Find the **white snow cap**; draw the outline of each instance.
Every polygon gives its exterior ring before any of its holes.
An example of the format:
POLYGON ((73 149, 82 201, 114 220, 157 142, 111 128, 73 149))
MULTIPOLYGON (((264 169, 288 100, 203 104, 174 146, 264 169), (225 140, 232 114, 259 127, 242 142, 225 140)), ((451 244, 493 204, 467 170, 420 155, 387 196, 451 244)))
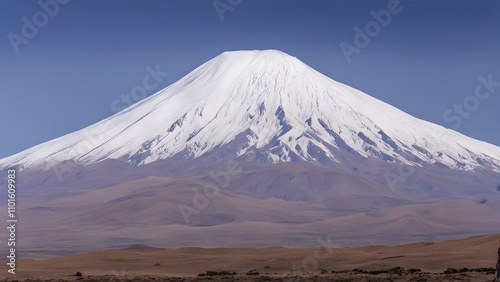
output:
POLYGON ((110 158, 126 160, 137 165, 149 163, 175 155, 187 158, 196 158, 232 142, 242 142, 237 155, 243 154, 247 151, 266 147, 269 162, 286 162, 300 159, 310 162, 320 162, 317 151, 331 161, 340 162, 333 149, 356 151, 360 156, 380 158, 390 162, 401 161, 411 165, 438 162, 454 169, 467 170, 482 168, 500 172, 500 147, 473 139, 456 132, 411 116, 360 91, 326 77, 308 66, 296 58, 276 50, 259 51, 239 51, 225 52, 197 68, 183 78, 157 93, 102 121, 83 129, 39 145, 7 158, 0 160, 0 168, 11 166, 47 168, 65 160, 88 164, 110 158), (310 148, 315 148, 316 153, 311 152, 310 148))

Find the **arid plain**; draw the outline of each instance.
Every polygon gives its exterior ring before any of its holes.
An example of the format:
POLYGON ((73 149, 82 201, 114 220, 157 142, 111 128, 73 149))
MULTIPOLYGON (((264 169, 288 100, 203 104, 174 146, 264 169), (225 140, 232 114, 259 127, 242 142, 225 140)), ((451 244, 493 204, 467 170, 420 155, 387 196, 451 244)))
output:
POLYGON ((182 248, 169 249, 153 248, 141 245, 125 249, 109 249, 98 252, 86 253, 47 259, 20 259, 16 276, 2 274, 2 281, 76 281, 112 281, 121 280, 148 281, 152 280, 161 281, 491 281, 494 276, 494 269, 497 258, 497 251, 500 234, 495 235, 479 236, 462 239, 437 242, 425 242, 394 246, 374 246, 347 248, 285 248, 281 247, 259 248, 182 248))

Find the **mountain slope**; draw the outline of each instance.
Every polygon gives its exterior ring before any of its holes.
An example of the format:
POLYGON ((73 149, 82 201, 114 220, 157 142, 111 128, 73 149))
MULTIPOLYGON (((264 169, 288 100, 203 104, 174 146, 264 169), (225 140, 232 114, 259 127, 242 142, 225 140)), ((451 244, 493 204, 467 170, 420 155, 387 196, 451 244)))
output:
POLYGON ((0 168, 16 165, 22 168, 48 168, 67 159, 83 164, 89 164, 108 159, 119 159, 134 165, 141 165, 172 157, 186 159, 200 157, 225 145, 231 145, 226 153, 237 157, 251 150, 262 150, 259 161, 274 162, 304 161, 321 164, 341 163, 343 154, 347 153, 366 158, 377 158, 389 162, 401 161, 414 166, 429 164, 460 170, 483 169, 500 173, 500 148, 496 146, 467 137, 456 132, 413 117, 387 104, 320 74, 297 59, 278 50, 226 52, 202 65, 177 82, 136 104, 100 122, 81 130, 42 144, 10 157, 0 160, 0 168))

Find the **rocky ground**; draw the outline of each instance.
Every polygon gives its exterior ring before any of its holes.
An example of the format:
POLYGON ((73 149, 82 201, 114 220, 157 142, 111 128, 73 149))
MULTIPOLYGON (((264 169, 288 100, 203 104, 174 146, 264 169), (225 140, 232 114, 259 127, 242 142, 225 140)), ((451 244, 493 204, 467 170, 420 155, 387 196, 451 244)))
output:
MULTIPOLYGON (((179 282, 212 281, 246 281, 250 282, 269 281, 297 282, 308 281, 315 281, 319 282, 326 281, 348 282, 361 281, 377 282, 388 281, 398 282, 401 281, 413 281, 417 282, 422 281, 436 282, 453 281, 492 281, 495 274, 495 269, 491 268, 487 268, 467 269, 469 268, 457 269, 450 268, 440 273, 423 272, 419 269, 406 269, 399 267, 395 267, 390 269, 370 270, 357 269, 342 271, 335 271, 329 272, 323 269, 318 273, 285 274, 273 273, 260 273, 256 270, 252 270, 246 273, 239 273, 227 271, 208 271, 200 274, 195 277, 169 277, 142 275, 141 276, 119 275, 109 275, 99 276, 91 275, 85 276, 80 272, 60 278, 50 278, 46 277, 21 279, 21 281, 44 281, 48 282, 65 281, 97 282, 98 281, 160 281, 179 282)), ((20 280, 9 278, 1 281, 18 281, 20 280)))
POLYGON ((21 259, 16 262, 16 275, 9 274, 5 268, 6 262, 0 262, 4 267, 0 274, 0 281, 139 281, 280 281, 289 282, 312 281, 365 281, 369 282, 386 281, 469 281, 490 282, 494 279, 498 245, 500 234, 484 236, 477 236, 465 239, 436 242, 426 242, 395 246, 373 246, 350 248, 329 248, 325 247, 309 249, 276 247, 264 248, 182 248, 170 249, 152 248, 140 245, 125 249, 116 249, 45 259, 21 259))

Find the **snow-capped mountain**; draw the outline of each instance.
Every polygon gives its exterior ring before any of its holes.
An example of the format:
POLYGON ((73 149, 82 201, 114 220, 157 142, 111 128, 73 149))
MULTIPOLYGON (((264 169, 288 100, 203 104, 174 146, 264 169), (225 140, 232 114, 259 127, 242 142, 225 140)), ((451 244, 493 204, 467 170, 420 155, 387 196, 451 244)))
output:
POLYGON ((162 247, 233 247, 286 246, 315 247, 319 238, 331 238, 344 245, 366 245, 426 241, 498 232, 500 213, 500 148, 416 118, 350 87, 324 76, 293 57, 277 50, 226 52, 209 61, 168 87, 130 107, 98 123, 0 160, 0 177, 5 177, 7 167, 19 166, 20 170, 16 183, 22 204, 19 211, 23 216, 23 252, 36 256, 48 252, 86 251, 141 243, 162 247))
POLYGON ((456 132, 411 116, 360 91, 326 77, 308 66, 296 58, 276 50, 226 52, 205 63, 175 83, 134 105, 102 121, 81 130, 36 146, 0 161, 0 168, 16 165, 22 168, 37 168, 46 169, 58 163, 69 160, 82 164, 91 164, 107 159, 119 159, 134 165, 141 165, 173 157, 185 159, 198 158, 225 147, 224 153, 238 157, 253 149, 259 151, 259 161, 271 163, 301 161, 324 164, 329 163, 341 163, 346 155, 351 154, 361 158, 376 158, 388 162, 402 162, 416 167, 428 164, 460 170, 471 170, 482 169, 500 173, 500 147, 473 139, 456 132))

